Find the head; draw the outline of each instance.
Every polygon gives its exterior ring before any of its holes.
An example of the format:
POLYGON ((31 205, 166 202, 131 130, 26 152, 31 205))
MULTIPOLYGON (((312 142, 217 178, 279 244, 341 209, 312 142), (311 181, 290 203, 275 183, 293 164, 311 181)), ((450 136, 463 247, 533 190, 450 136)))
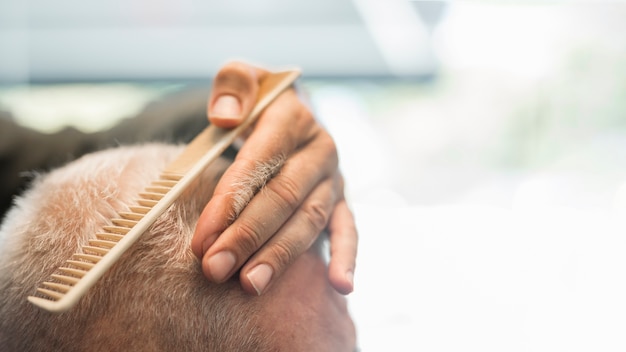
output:
POLYGON ((237 278, 220 285, 209 283, 202 274, 199 261, 191 252, 190 241, 199 214, 211 196, 214 186, 229 163, 221 159, 211 165, 195 184, 171 207, 153 225, 70 311, 58 315, 39 310, 25 299, 62 264, 76 252, 119 212, 127 211, 136 197, 182 149, 175 146, 152 144, 143 146, 123 147, 87 155, 64 167, 38 177, 29 191, 16 200, 14 208, 8 213, 0 232, 0 350, 31 351, 53 350, 74 351, 134 350, 139 351, 276 351, 350 351, 355 345, 354 327, 347 311, 345 299, 334 291, 326 279, 326 267, 318 243, 298 259, 266 293, 259 297, 246 294, 240 287, 237 278))

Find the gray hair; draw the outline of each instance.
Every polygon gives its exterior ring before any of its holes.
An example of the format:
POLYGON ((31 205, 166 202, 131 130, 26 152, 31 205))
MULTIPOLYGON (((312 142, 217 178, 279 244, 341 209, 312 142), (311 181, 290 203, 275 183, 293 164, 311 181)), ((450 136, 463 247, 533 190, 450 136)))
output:
POLYGON ((183 196, 184 200, 175 203, 105 275, 71 311, 56 315, 38 309, 26 301, 26 297, 33 294, 40 283, 48 279, 55 269, 79 249, 118 212, 127 211, 136 194, 141 191, 147 181, 157 179, 159 171, 181 151, 179 147, 159 145, 146 145, 135 147, 126 147, 91 154, 37 179, 30 190, 17 200, 0 230, 0 351, 110 351, 114 350, 153 351, 270 351, 271 337, 259 330, 258 309, 252 297, 244 293, 235 279, 221 285, 210 284, 204 277, 197 259, 192 253, 189 245, 198 216, 211 195, 217 178, 227 165, 223 160, 206 172, 192 192, 183 196))

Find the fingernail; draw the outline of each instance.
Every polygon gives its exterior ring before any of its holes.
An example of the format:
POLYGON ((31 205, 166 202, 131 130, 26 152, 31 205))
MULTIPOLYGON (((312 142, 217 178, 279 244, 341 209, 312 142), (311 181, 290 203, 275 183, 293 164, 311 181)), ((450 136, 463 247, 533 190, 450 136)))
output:
POLYGON ((221 282, 225 280, 227 276, 232 270, 235 264, 236 260, 235 256, 231 252, 227 251, 222 251, 212 256, 208 261, 209 270, 214 281, 221 282))
POLYGON ((255 289, 258 295, 261 295, 267 286, 273 274, 273 269, 267 264, 260 264, 251 270, 247 275, 248 278, 255 289))
POLYGON ((235 96, 231 95, 222 95, 217 99, 212 108, 210 112, 212 116, 222 118, 239 118, 241 114, 241 106, 239 100, 235 96))

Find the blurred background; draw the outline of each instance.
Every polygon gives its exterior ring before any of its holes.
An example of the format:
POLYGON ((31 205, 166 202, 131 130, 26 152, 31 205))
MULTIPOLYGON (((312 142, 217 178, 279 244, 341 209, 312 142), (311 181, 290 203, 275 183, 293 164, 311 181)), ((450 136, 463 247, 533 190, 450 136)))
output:
POLYGON ((336 139, 361 239, 355 291, 349 298, 363 351, 623 351, 626 347, 626 282, 626 1, 487 1, 321 0, 301 3, 282 0, 245 1, 99 0, 12 1, 0 0, 0 108, 21 124, 49 133, 70 125, 87 132, 103 130, 141 111, 147 104, 193 87, 210 87, 211 78, 226 60, 241 59, 270 67, 301 66, 304 72, 303 82, 317 115, 336 139))

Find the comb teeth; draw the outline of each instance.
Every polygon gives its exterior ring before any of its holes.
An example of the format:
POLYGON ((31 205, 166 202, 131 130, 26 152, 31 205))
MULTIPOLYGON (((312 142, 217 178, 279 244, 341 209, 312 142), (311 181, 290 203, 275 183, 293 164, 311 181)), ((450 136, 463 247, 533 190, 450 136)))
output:
POLYGON ((162 180, 173 181, 178 181, 182 179, 184 175, 175 173, 167 172, 165 172, 161 174, 161 178, 162 180))
POLYGON ((86 252, 91 253, 95 255, 100 255, 102 256, 108 253, 109 249, 105 248, 90 246, 83 246, 83 250, 86 252))
POLYGON ((137 224, 137 221, 127 219, 119 218, 120 219, 115 218, 111 220, 114 225, 122 227, 126 227, 131 228, 137 224))
POLYGON ((79 280, 80 279, 72 276, 57 274, 52 274, 51 277, 52 278, 61 282, 62 283, 67 284, 71 286, 75 285, 79 280))
MULTIPOLYGON (((42 288, 37 288, 37 292, 45 296, 47 296, 55 300, 59 300, 60 299, 64 296, 64 292, 59 292, 59 291, 42 288)), ((47 284, 51 284, 49 283, 44 283, 44 285, 47 284)))
POLYGON ((141 192, 143 193, 139 193, 139 196, 143 198, 142 199, 154 200, 158 201, 159 200, 163 197, 163 194, 157 193, 145 192, 141 192))
POLYGON ((115 242, 116 242, 122 239, 123 237, 123 235, 108 233, 97 233, 96 236, 98 239, 106 241, 115 242))
POLYGON ((146 214, 150 209, 158 204, 158 201, 162 199, 178 182, 185 175, 165 172, 160 175, 160 179, 152 182, 152 185, 146 188, 144 192, 139 193, 139 197, 136 201, 141 207, 130 207, 131 211, 141 214, 146 214))
POLYGON ((152 185, 157 186, 165 187, 170 189, 176 185, 177 184, 177 180, 174 180, 162 179, 160 180, 154 181, 153 180, 152 185))
POLYGON ((122 219, 127 220, 131 220, 136 222, 142 219, 143 217, 144 213, 126 212, 120 212, 119 214, 122 219))
POLYGON ((146 191, 151 193, 152 194, 158 194, 163 195, 167 193, 171 188, 169 187, 156 186, 146 187, 146 191))
POLYGON ((43 282, 37 290, 39 297, 30 297, 32 302, 39 302, 45 300, 59 301, 108 253, 112 250, 119 241, 123 239, 128 232, 142 220, 145 216, 178 182, 184 176, 171 173, 163 173, 159 180, 151 182, 151 186, 145 188, 144 192, 139 193, 139 197, 136 201, 138 205, 129 207, 130 212, 119 212, 119 218, 111 218, 112 225, 103 226, 103 231, 95 234, 96 238, 88 241, 89 245, 83 245, 83 253, 75 253, 71 259, 66 261, 65 266, 59 267, 57 273, 51 275, 52 281, 43 282))
POLYGON ((129 209, 135 213, 139 214, 144 215, 149 212, 151 208, 150 207, 140 206, 130 206, 129 209))
MULTIPOLYGON (((71 286, 59 283, 49 282, 45 282, 44 281, 43 286, 58 292, 56 293, 65 293, 71 289, 71 286)), ((42 288, 40 289, 44 289, 46 288, 42 288)))
POLYGON ((91 246, 105 248, 109 249, 114 247, 113 246, 117 243, 114 241, 105 240, 101 240, 97 239, 99 240, 89 240, 90 247, 91 246))
POLYGON ((68 267, 60 267, 59 270, 65 274, 78 277, 81 278, 86 274, 86 271, 81 269, 76 269, 68 267))
POLYGON ((127 227, 117 226, 103 226, 103 229, 106 231, 111 233, 124 235, 125 234, 131 229, 127 227))
POLYGON ((143 199, 139 199, 138 198, 137 203, 144 207, 152 208, 153 207, 157 204, 158 204, 158 201, 156 200, 143 199))
POLYGON ((94 265, 94 263, 84 261, 74 260, 69 260, 65 263, 67 263, 79 268, 88 270, 92 268, 94 265))
POLYGON ((101 260, 102 256, 88 254, 80 253, 76 253, 72 256, 76 259, 80 260, 84 260, 95 264, 99 262, 101 260))

